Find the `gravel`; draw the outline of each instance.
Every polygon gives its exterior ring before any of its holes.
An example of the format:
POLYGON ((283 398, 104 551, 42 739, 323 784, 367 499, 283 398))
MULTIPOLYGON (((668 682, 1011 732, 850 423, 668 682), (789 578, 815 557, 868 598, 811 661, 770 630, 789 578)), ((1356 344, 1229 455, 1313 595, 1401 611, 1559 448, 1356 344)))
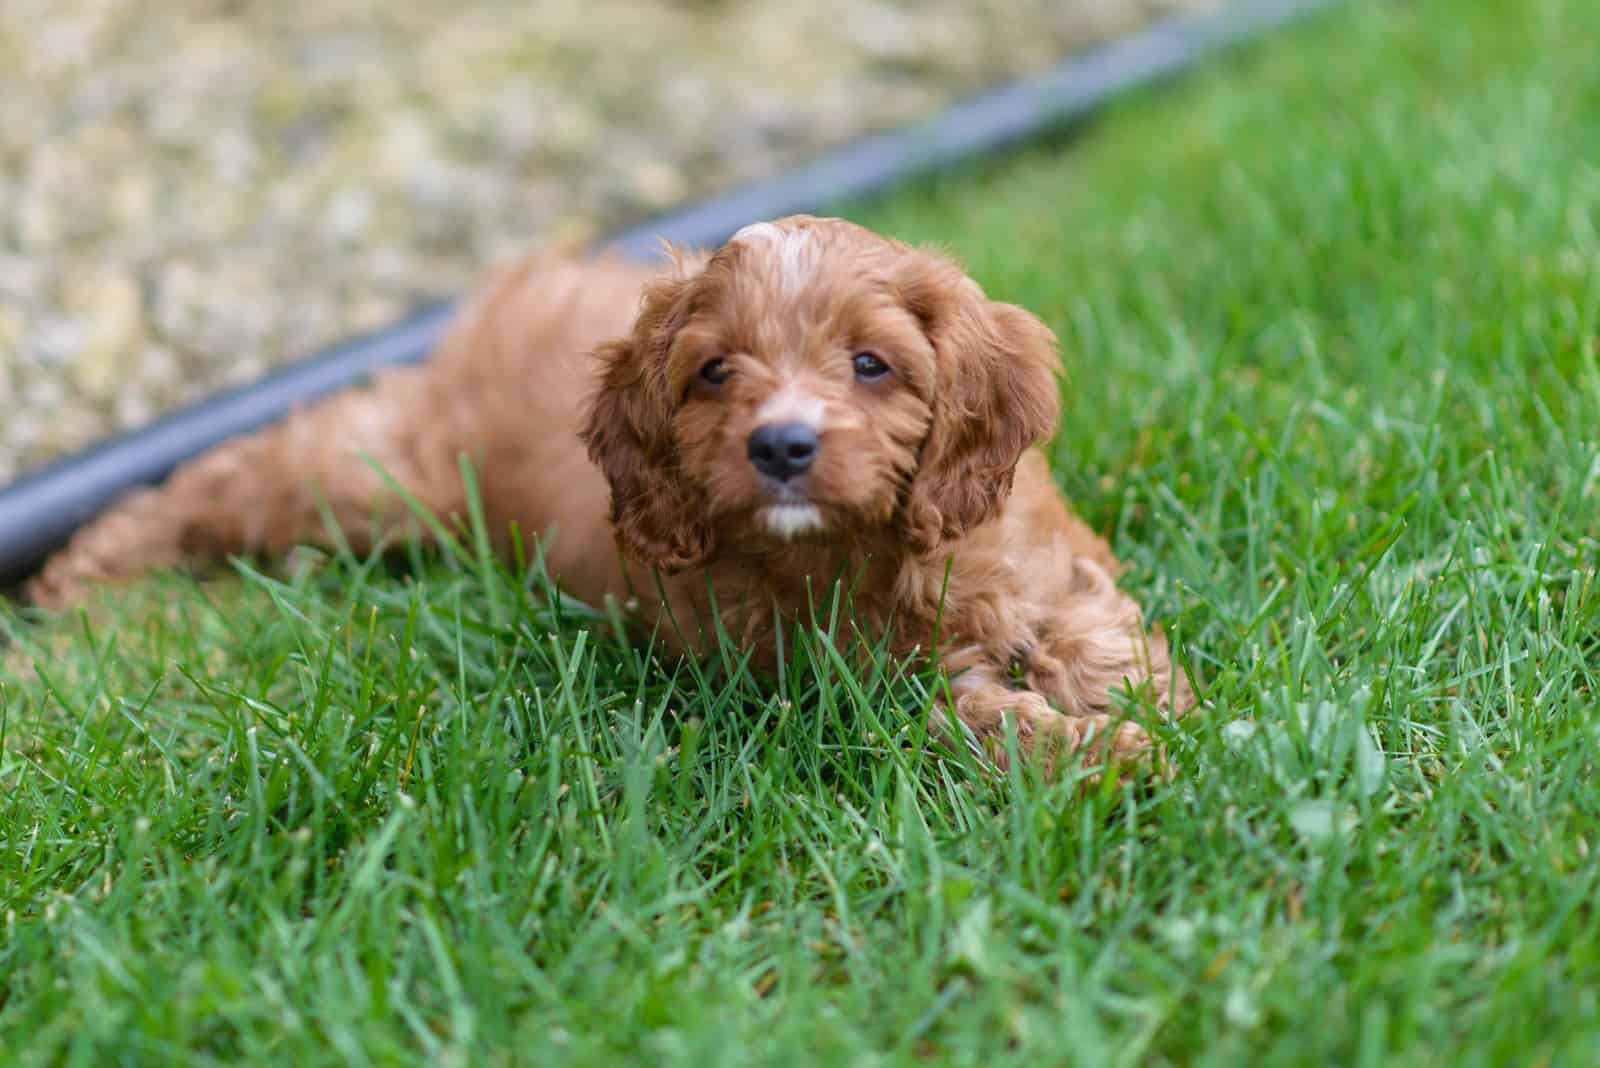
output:
POLYGON ((540 242, 581 242, 684 201, 779 169, 850 137, 923 115, 960 94, 1039 68, 1074 50, 1178 9, 1215 6, 1213 0, 827 0, 787 4, 730 0, 417 0, 403 5, 366 0, 164 0, 6 0, 0 7, 0 413, 0 480, 340 339, 385 325, 416 304, 460 291, 491 262, 540 242))

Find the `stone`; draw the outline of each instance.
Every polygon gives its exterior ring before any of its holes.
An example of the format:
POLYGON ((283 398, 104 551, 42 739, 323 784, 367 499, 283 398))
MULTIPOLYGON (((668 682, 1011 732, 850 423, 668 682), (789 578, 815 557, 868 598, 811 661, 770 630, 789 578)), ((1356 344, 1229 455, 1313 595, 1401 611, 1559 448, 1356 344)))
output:
POLYGON ((86 335, 71 362, 68 373, 74 385, 91 399, 103 402, 112 398, 121 384, 129 381, 137 368, 134 358, 145 339, 145 320, 141 290, 136 278, 127 274, 103 273, 69 278, 63 303, 84 326, 86 335))

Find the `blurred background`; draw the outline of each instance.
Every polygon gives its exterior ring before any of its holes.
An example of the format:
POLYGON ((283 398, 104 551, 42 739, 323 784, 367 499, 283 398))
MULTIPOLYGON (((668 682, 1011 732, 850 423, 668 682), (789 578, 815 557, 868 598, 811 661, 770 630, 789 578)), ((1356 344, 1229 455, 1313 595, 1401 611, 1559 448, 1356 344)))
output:
POLYGON ((856 135, 920 117, 961 95, 1043 67, 1073 51, 1181 9, 1217 7, 1218 0, 813 0, 791 3, 727 0, 413 0, 403 5, 364 0, 3 0, 0 24, 0 486, 27 469, 340 339, 384 326, 419 303, 459 293, 493 261, 546 241, 580 243, 683 202, 778 170, 856 135))

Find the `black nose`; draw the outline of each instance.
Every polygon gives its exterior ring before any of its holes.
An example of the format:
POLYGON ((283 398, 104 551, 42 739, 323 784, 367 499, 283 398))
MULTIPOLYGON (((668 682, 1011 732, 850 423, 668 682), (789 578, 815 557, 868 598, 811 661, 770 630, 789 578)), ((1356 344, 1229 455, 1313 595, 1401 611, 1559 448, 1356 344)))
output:
POLYGON ((817 450, 817 433, 807 424, 799 422, 762 425, 752 432, 748 440, 748 455, 754 466, 762 473, 780 481, 786 480, 808 470, 812 464, 817 450))

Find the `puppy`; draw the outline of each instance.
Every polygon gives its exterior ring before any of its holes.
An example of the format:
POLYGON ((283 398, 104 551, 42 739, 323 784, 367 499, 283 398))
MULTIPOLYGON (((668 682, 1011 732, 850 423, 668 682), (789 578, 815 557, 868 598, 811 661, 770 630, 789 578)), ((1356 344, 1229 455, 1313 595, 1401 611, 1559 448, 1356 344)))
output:
POLYGON ((759 670, 775 666, 779 627, 807 621, 834 581, 847 583, 858 624, 884 638, 897 656, 935 656, 949 681, 936 723, 1003 760, 1008 729, 1026 752, 1134 752, 1149 743, 1144 731, 1120 720, 1115 692, 1142 686, 1163 713, 1181 714, 1193 701, 1160 633, 1145 630, 1138 606, 1113 583, 1119 568, 1106 543, 1068 510, 1036 445, 1052 433, 1059 405, 1055 337, 1021 307, 991 301, 954 263, 840 220, 799 216, 748 226, 713 254, 676 254, 664 269, 604 258, 582 262, 530 258, 503 272, 465 309, 429 365, 386 372, 368 389, 336 396, 180 468, 164 486, 137 492, 80 532, 30 586, 42 606, 67 606, 92 584, 199 557, 281 552, 333 538, 326 517, 359 552, 413 524, 407 493, 444 519, 468 514, 460 458, 473 464, 490 530, 505 548, 513 527, 538 536, 548 570, 566 591, 597 607, 612 599, 680 652, 704 656, 720 630, 740 641, 759 670))

